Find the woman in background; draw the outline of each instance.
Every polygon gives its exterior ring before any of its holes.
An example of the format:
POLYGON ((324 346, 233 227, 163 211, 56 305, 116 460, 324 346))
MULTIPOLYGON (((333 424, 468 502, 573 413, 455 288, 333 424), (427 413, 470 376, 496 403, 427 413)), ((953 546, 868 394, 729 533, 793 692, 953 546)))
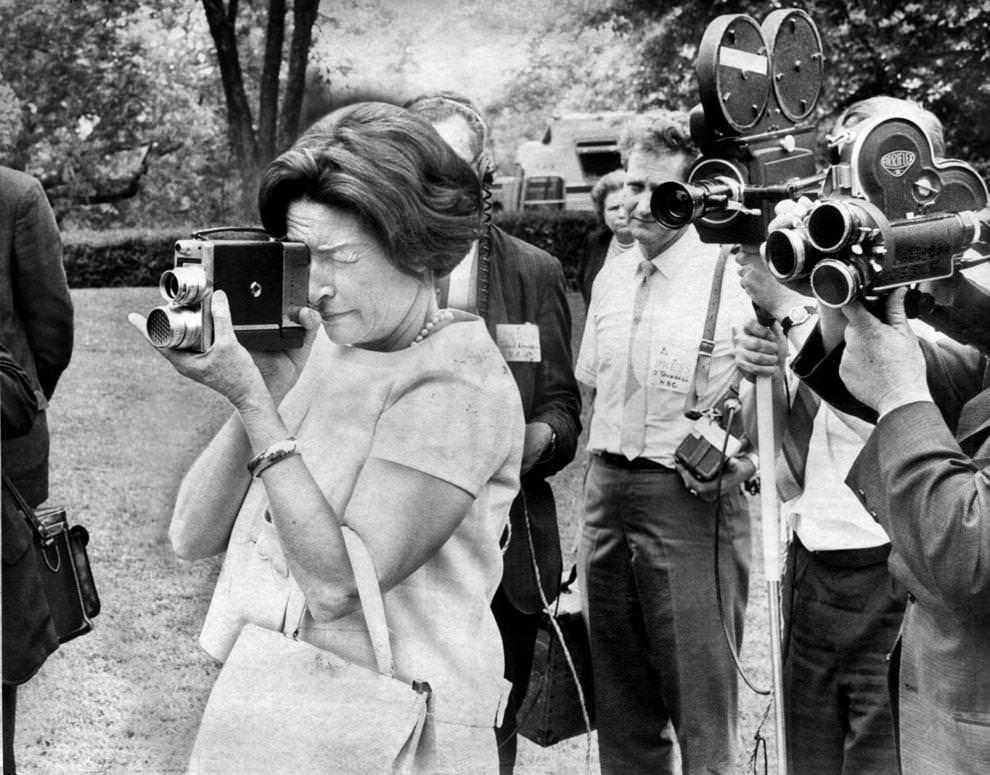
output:
POLYGON ((579 281, 581 293, 587 307, 590 300, 594 280, 604 263, 613 256, 633 245, 634 240, 628 227, 628 219, 626 210, 623 206, 623 190, 625 175, 623 169, 617 169, 600 178, 593 187, 590 195, 601 226, 589 234, 584 243, 579 271, 579 281))

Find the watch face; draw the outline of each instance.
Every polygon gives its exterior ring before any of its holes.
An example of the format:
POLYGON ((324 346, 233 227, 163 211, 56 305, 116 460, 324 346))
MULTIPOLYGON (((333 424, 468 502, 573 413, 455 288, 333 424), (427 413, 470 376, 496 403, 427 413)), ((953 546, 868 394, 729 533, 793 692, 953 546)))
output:
POLYGON ((793 326, 804 322, 810 317, 810 313, 807 308, 802 306, 792 309, 787 316, 793 326))

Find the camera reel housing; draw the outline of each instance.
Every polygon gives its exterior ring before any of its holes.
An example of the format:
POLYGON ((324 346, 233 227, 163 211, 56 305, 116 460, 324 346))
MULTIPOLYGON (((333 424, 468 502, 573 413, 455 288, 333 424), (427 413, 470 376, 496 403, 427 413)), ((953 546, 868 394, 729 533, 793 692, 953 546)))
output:
POLYGON ((801 228, 776 230, 767 237, 766 256, 770 270, 782 283, 808 278, 815 296, 824 304, 839 308, 859 296, 871 296, 902 285, 951 277, 956 269, 956 257, 979 239, 981 221, 985 221, 988 195, 984 182, 971 166, 958 160, 936 159, 930 137, 915 120, 889 116, 866 120, 846 131, 847 136, 826 176, 822 196, 805 218, 801 228))
POLYGON ((210 309, 212 293, 221 289, 227 294, 235 336, 246 348, 257 350, 281 350, 302 347, 306 331, 298 321, 299 311, 307 304, 310 259, 308 247, 304 243, 276 241, 260 230, 220 228, 198 232, 191 239, 179 240, 174 245, 174 267, 162 273, 159 289, 167 304, 154 309, 148 314, 146 330, 150 339, 156 347, 206 352, 213 342, 213 324, 210 309), (264 234, 265 239, 206 239, 207 234, 232 231, 264 234))
POLYGON ((704 243, 758 243, 764 240, 769 222, 774 218, 774 204, 782 199, 815 194, 822 180, 816 169, 816 128, 812 117, 824 84, 824 59, 820 35, 811 17, 800 9, 780 9, 769 14, 761 25, 745 13, 717 16, 703 35, 696 64, 701 102, 691 113, 691 135, 702 152, 687 175, 687 183, 669 182, 657 187, 650 202, 653 216, 670 229, 694 223, 704 243))

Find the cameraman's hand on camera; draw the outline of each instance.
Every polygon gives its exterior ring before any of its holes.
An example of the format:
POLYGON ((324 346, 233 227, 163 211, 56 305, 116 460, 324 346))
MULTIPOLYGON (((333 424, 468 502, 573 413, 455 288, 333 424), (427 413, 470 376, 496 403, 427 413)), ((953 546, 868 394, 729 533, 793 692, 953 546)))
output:
POLYGON ((708 483, 697 479, 685 468, 679 463, 675 463, 675 467, 688 491, 693 495, 706 502, 712 503, 716 501, 720 494, 731 492, 756 475, 756 466, 748 455, 729 457, 721 475, 708 483))
POLYGON ((781 320, 793 307, 809 302, 808 297, 784 285, 770 272, 762 252, 762 246, 748 245, 738 245, 734 251, 741 286, 755 305, 769 313, 774 319, 781 320))
POLYGON ((788 347, 786 339, 777 328, 764 326, 754 317, 746 322, 741 330, 733 329, 734 356, 737 368, 748 380, 754 380, 759 377, 775 377, 781 375, 787 357, 788 347))
POLYGON ((927 385, 925 360, 916 336, 910 327, 903 307, 906 289, 901 287, 887 297, 886 312, 887 323, 881 321, 858 301, 852 302, 841 309, 848 322, 845 332, 846 347, 838 374, 848 389, 856 398, 883 415, 900 406, 917 401, 932 401, 927 385))

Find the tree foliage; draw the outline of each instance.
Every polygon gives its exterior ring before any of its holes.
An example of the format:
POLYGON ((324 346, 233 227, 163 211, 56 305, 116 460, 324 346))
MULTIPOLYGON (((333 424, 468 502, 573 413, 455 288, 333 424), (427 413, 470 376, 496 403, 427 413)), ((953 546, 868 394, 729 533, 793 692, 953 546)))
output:
POLYGON ((0 0, 0 162, 30 171, 42 179, 64 224, 87 226, 202 224, 253 218, 257 173, 313 118, 340 103, 368 97, 403 99, 430 88, 456 88, 481 99, 493 127, 497 159, 507 164, 520 140, 537 138, 554 112, 643 109, 656 106, 689 108, 698 101, 694 62, 704 29, 718 14, 743 12, 761 20, 775 7, 802 7, 814 17, 824 41, 827 81, 818 113, 823 124, 851 101, 878 93, 916 99, 944 120, 949 153, 990 172, 990 125, 981 115, 990 87, 990 0, 945 0, 939 4, 888 0, 710 0, 541 0, 523 4, 509 0, 351 0, 324 4, 320 16, 314 0, 0 0), (495 81, 509 85, 493 100, 495 81), (307 66, 321 78, 306 80, 307 66))
POLYGON ((208 216, 223 209, 229 161, 223 141, 223 120, 208 80, 214 73, 202 13, 192 14, 183 0, 87 0, 41 0, 31 3, 0 3, 0 114, 0 161, 40 177, 64 227, 185 222, 193 212, 208 216))
POLYGON ((129 38, 125 20, 138 4, 132 0, 117 3, 97 2, 81 5, 65 0, 49 0, 43 3, 0 5, 0 47, 4 52, 0 73, 8 89, 5 102, 18 119, 6 138, 5 157, 13 166, 25 167, 39 176, 49 191, 83 201, 101 201, 114 195, 98 184, 98 170, 108 157, 127 151, 147 152, 154 140, 147 100, 149 85, 142 68, 140 43, 129 38))

